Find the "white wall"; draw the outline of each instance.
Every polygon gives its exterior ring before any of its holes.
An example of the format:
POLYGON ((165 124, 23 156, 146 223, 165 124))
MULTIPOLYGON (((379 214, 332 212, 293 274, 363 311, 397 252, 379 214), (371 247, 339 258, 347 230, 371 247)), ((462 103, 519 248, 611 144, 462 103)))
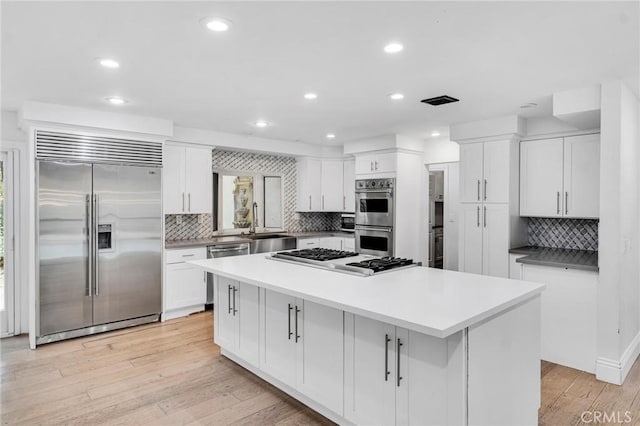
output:
POLYGON ((638 100, 620 80, 602 84, 600 195, 599 255, 600 277, 598 288, 597 360, 596 375, 599 379, 615 383, 621 383, 638 353, 638 341, 634 340, 640 330, 639 314, 640 302, 639 290, 638 249, 640 242, 638 236, 638 149, 638 100))
POLYGON ((459 144, 450 140, 445 138, 440 138, 442 139, 427 140, 424 143, 423 149, 424 153, 424 163, 429 164, 455 162, 459 161, 459 144))

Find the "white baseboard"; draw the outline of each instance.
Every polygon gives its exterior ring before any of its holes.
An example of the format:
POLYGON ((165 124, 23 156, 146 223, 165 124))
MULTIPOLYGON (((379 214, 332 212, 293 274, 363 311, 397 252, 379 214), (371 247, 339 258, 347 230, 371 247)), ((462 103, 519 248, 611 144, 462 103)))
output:
POLYGON ((205 305, 196 305, 192 306, 170 310, 164 312, 161 317, 162 322, 168 320, 177 318, 187 316, 193 313, 205 311, 205 305))
POLYGON ((618 385, 622 385, 633 364, 640 354, 640 333, 638 333, 631 342, 622 355, 620 360, 613 360, 601 357, 597 358, 596 363, 596 378, 599 380, 618 385))

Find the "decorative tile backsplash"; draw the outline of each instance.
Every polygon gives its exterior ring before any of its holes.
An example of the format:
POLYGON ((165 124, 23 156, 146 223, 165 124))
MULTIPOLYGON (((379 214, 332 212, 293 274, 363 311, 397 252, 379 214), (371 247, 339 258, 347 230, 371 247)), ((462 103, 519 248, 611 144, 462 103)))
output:
POLYGON ((529 218, 528 231, 528 244, 534 246, 598 251, 598 227, 599 221, 595 219, 574 219, 552 218, 529 218))
POLYGON ((165 240, 180 240, 204 238, 212 237, 213 229, 213 219, 211 214, 193 214, 175 215, 165 215, 165 240), (180 219, 181 223, 177 224, 180 219))
MULTIPOLYGON (((232 170, 281 175, 284 182, 284 219, 285 229, 290 232, 325 231, 334 231, 340 229, 340 213, 311 212, 307 213, 296 213, 296 159, 292 157, 214 149, 212 153, 212 164, 214 169, 232 170)), ((211 237, 213 230, 212 215, 202 215, 202 219, 198 222, 198 215, 181 215, 183 224, 177 224, 176 215, 165 215, 165 232, 167 240, 173 240, 211 237)))

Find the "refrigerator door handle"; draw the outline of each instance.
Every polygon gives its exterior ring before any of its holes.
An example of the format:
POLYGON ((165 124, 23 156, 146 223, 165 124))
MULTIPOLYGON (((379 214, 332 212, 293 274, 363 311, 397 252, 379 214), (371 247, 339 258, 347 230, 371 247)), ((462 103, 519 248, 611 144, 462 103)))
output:
POLYGON ((99 224, 98 226, 99 218, 99 197, 97 193, 94 194, 93 202, 94 206, 93 211, 93 227, 94 231, 93 246, 94 250, 93 254, 94 268, 93 266, 94 278, 94 292, 95 296, 99 296, 99 257, 98 246, 99 224))
POLYGON ((92 296, 93 276, 93 219, 92 221, 93 213, 91 199, 91 194, 86 194, 86 227, 88 248, 87 267, 87 290, 86 294, 89 298, 92 296))

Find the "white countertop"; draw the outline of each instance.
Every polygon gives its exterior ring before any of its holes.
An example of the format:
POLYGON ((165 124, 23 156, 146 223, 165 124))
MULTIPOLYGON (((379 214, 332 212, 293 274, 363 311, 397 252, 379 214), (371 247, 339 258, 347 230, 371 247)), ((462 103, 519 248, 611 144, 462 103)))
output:
POLYGON ((437 337, 444 338, 535 296, 545 288, 543 284, 421 267, 404 269, 367 277, 362 277, 266 259, 267 253, 203 260, 188 262, 213 273, 307 300, 437 337))

